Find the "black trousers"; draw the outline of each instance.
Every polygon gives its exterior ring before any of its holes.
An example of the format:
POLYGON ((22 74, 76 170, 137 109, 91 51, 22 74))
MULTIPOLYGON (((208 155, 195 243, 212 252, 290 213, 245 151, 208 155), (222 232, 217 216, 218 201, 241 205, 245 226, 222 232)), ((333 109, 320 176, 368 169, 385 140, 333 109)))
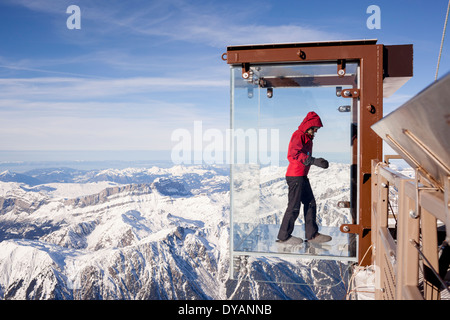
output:
POLYGON ((305 224, 305 236, 307 240, 312 239, 318 231, 318 227, 316 221, 316 204, 309 180, 307 177, 291 177, 287 176, 286 179, 289 189, 288 198, 288 205, 283 218, 278 235, 278 239, 283 241, 288 239, 291 235, 294 229, 295 222, 299 215, 301 203, 303 205, 304 216, 305 224))

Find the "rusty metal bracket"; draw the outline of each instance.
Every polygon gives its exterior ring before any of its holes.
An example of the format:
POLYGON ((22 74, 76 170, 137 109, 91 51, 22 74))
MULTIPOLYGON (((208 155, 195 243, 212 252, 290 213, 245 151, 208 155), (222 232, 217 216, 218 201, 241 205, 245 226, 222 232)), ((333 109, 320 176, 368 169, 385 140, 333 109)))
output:
POLYGON ((353 234, 357 234, 361 237, 359 238, 366 238, 369 234, 370 236, 371 228, 369 227, 364 227, 358 224, 344 224, 340 226, 340 230, 342 233, 353 234))
POLYGON ((342 233, 346 233, 359 234, 361 229, 359 224, 343 224, 340 226, 340 230, 342 233))
POLYGON ((355 89, 346 89, 342 90, 341 95, 341 97, 346 98, 356 98, 360 97, 360 89, 359 89, 353 88, 355 89))
POLYGON ((337 73, 339 77, 344 77, 346 73, 346 60, 344 59, 339 59, 337 62, 337 73))
POLYGON ((247 79, 250 77, 250 64, 248 63, 243 63, 242 66, 242 78, 247 79))

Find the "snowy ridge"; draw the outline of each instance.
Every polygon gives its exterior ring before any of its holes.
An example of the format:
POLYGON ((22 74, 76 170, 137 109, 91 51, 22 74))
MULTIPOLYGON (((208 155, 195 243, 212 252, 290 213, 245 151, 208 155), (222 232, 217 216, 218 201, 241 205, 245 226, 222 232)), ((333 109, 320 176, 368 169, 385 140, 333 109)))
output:
MULTIPOLYGON (((311 261, 249 258, 247 264, 249 272, 258 273, 258 277, 289 283, 298 282, 306 285, 283 285, 240 280, 228 280, 229 251, 229 173, 227 168, 208 166, 176 167, 168 168, 109 170, 87 172, 62 170, 51 170, 35 173, 34 179, 43 180, 44 175, 55 177, 47 183, 31 186, 21 182, 0 182, 0 299, 343 299, 346 289, 341 281, 346 268, 334 261, 311 261)), ((326 177, 326 186, 320 183, 321 172, 314 173, 319 179, 311 179, 319 203, 324 208, 331 205, 326 201, 340 200, 339 191, 347 188, 344 183, 330 179, 331 174, 338 179, 346 174, 344 167, 333 163, 326 177)), ((285 168, 262 172, 261 181, 268 189, 265 198, 271 206, 284 208, 286 204, 285 168)), ((337 223, 331 216, 327 222, 337 223)), ((283 214, 279 209, 275 214, 283 214)))

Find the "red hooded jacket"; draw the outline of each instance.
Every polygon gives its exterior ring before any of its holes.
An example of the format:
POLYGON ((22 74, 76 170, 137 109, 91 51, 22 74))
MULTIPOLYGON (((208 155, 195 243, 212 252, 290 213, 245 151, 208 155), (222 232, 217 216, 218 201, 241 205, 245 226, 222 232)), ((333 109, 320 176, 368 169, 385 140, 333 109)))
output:
POLYGON ((288 151, 287 159, 289 160, 289 164, 287 169, 286 176, 307 176, 311 165, 305 167, 304 162, 312 153, 313 141, 312 142, 313 137, 306 133, 307 130, 312 127, 323 127, 320 117, 314 112, 309 112, 302 122, 298 128, 293 134, 290 141, 288 151))

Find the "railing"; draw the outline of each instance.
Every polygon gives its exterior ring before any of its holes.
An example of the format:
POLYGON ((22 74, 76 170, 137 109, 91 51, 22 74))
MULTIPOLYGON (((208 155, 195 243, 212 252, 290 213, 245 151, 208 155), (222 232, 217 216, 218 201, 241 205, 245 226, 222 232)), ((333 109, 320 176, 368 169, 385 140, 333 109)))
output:
POLYGON ((385 163, 373 159, 372 164, 372 199, 371 203, 372 254, 372 263, 376 269, 375 300, 389 299, 406 300, 412 299, 417 300, 433 300, 440 299, 442 286, 448 290, 439 273, 438 221, 446 224, 448 212, 448 202, 445 191, 424 185, 419 180, 420 174, 416 173, 416 178, 407 177, 393 170, 385 163), (398 211, 395 217, 395 227, 389 223, 390 212, 389 189, 397 189, 398 211))

